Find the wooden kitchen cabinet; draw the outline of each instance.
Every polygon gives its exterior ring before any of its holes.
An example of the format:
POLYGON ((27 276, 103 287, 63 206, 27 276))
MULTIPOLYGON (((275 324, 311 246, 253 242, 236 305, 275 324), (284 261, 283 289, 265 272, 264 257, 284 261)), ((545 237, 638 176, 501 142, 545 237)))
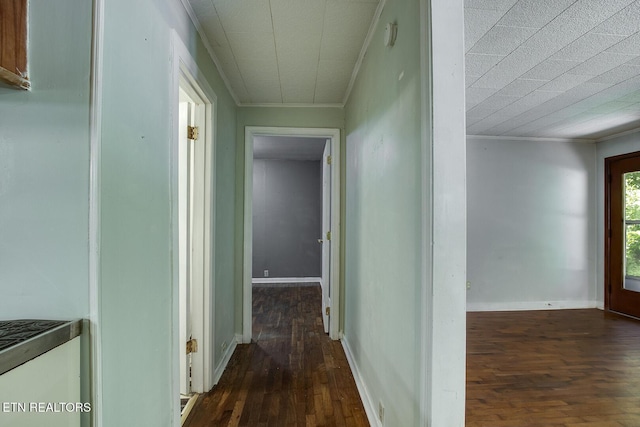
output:
POLYGON ((27 74, 27 22, 28 0, 0 0, 0 80, 8 84, 23 89, 30 89, 30 83, 27 74))

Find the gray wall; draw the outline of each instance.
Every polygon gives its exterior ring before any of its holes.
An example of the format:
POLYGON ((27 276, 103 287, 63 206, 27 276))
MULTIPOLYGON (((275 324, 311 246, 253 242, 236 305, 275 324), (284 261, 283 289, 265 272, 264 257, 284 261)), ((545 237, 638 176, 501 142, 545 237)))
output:
POLYGON ((269 277, 321 277, 321 245, 316 241, 321 237, 322 219, 322 200, 321 161, 306 161, 263 159, 254 159, 253 175, 253 278, 264 278, 264 270, 269 270, 269 277))
POLYGON ((595 294, 596 234, 595 171, 596 145, 574 142, 527 140, 511 140, 487 137, 468 137, 467 150, 468 276, 470 287, 467 293, 467 310, 502 310, 595 307, 595 294))

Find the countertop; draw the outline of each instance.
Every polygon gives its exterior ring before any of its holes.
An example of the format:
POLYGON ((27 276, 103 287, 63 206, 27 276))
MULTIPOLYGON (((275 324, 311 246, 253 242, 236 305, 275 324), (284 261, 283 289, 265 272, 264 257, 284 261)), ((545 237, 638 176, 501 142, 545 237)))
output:
POLYGON ((82 324, 81 320, 64 321, 35 319, 18 319, 12 320, 0 321, 0 375, 43 354, 52 349, 67 342, 80 335, 82 324))

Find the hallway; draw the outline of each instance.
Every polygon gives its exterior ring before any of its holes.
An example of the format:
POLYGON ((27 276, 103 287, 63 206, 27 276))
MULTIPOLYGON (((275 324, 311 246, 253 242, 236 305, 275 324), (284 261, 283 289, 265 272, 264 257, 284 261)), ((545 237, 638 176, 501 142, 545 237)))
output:
POLYGON ((369 426, 367 418, 343 350, 339 341, 331 341, 323 330, 321 314, 321 291, 319 285, 296 284, 292 285, 253 285, 253 340, 251 344, 238 345, 220 381, 212 391, 200 397, 183 427, 228 426, 369 426))

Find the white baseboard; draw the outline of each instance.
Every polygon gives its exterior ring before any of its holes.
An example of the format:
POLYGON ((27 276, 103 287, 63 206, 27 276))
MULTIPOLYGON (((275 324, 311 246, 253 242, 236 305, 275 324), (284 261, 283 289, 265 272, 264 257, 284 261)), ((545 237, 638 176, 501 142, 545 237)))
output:
POLYGON ((467 311, 470 312, 493 311, 517 311, 540 310, 574 309, 581 309, 596 308, 597 304, 596 301, 532 301, 528 302, 509 302, 487 303, 467 303, 467 311))
POLYGON ((216 385, 219 381, 237 345, 237 335, 227 348, 224 354, 222 359, 216 368, 214 372, 214 378, 213 385, 216 385))
POLYGON ((372 427, 383 427, 377 416, 377 411, 376 407, 356 364, 347 339, 343 336, 341 341, 347 360, 352 372, 359 394, 363 403, 366 414, 369 422, 372 427))
POLYGON ((242 334, 237 334, 235 335, 235 339, 237 343, 238 344, 242 344, 244 343, 243 336, 242 334))
POLYGON ((286 277, 282 278, 272 277, 267 278, 252 278, 252 283, 296 283, 317 282, 321 282, 321 277, 286 277))

